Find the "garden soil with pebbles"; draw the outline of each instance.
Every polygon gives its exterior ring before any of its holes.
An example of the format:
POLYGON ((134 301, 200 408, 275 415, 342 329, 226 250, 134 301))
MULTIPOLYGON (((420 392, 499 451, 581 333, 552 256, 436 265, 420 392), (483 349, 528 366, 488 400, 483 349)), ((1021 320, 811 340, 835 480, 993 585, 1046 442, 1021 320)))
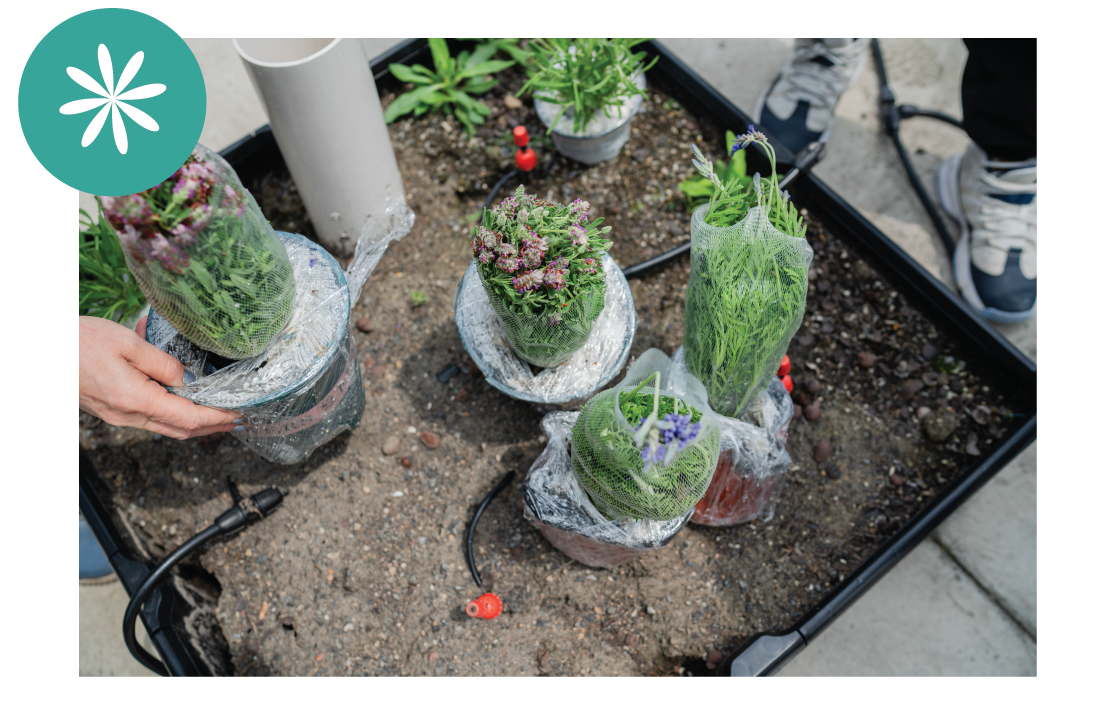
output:
MULTIPOLYGON (((979 368, 850 249, 809 217, 808 238, 815 249, 806 316, 789 352, 799 406, 819 405, 818 420, 794 419, 787 446, 794 462, 772 520, 722 529, 688 526, 668 546, 611 571, 588 568, 562 555, 522 518, 522 476, 544 447, 540 409, 498 393, 469 365, 452 319, 456 287, 471 258, 468 233, 488 188, 514 164, 510 128, 524 122, 542 161, 528 190, 560 201, 582 198, 613 228, 614 258, 626 266, 687 240, 688 214, 674 186, 690 174, 689 144, 696 142, 710 157, 723 157, 722 138, 655 89, 634 122, 631 140, 617 159, 591 168, 553 154, 530 105, 510 111, 502 97, 520 87, 521 75, 509 75, 486 99, 494 113, 471 141, 441 115, 401 120, 389 128, 416 221, 412 234, 390 248, 370 280, 352 319, 369 318, 355 334, 369 401, 360 427, 315 452, 305 465, 279 466, 265 462, 227 435, 180 442, 80 415, 80 438, 111 493, 111 504, 154 557, 163 556, 231 505, 224 478, 232 477, 246 494, 271 484, 290 489, 276 514, 194 557, 221 585, 217 614, 237 675, 593 675, 702 674, 748 635, 790 626, 1007 430, 1011 409, 980 378, 979 368), (490 621, 467 618, 463 607, 480 593, 465 566, 463 537, 476 504, 510 467, 521 474, 489 507, 475 536, 477 563, 487 584, 505 601, 503 615, 490 621), (450 364, 460 369, 446 384, 436 378, 450 364), (830 446, 830 459, 815 461, 820 441, 830 446), (429 297, 421 307, 412 307, 411 290, 429 297), (390 437, 399 439, 396 453, 382 452, 390 437), (940 442, 926 438, 926 418, 940 442)), ((631 283, 640 319, 631 359, 652 346, 671 354, 681 343, 687 257, 631 283)), ((275 227, 313 233, 288 176, 275 173, 251 185, 275 227)))

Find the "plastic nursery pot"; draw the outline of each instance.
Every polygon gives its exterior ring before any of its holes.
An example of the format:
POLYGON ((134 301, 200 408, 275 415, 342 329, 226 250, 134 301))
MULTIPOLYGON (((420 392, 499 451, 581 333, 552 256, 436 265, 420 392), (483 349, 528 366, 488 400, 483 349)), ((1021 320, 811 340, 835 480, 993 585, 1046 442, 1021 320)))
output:
MULTIPOLYGON (((221 379, 232 367, 212 362, 212 355, 191 345, 179 334, 167 343, 165 328, 173 329, 152 309, 145 333, 149 342, 178 357, 188 369, 200 376, 199 385, 211 379, 214 385, 188 396, 192 402, 242 413, 246 430, 233 434, 251 449, 270 461, 281 464, 304 462, 313 451, 336 436, 359 425, 365 404, 361 372, 348 325, 350 309, 347 280, 339 263, 326 252, 302 236, 278 231, 278 235, 292 257, 295 250, 314 250, 315 259, 328 269, 325 280, 303 279, 298 285, 298 306, 306 293, 319 289, 326 283, 334 290, 329 309, 321 309, 302 328, 313 331, 313 356, 306 361, 284 364, 282 368, 299 368, 300 374, 281 380, 282 385, 271 391, 252 383, 250 378, 221 379)), ((260 371, 268 364, 258 366, 260 371)))
MULTIPOLYGON (((559 152, 568 157, 589 165, 602 162, 616 157, 630 137, 630 122, 640 107, 644 97, 636 94, 628 97, 619 109, 610 108, 612 116, 607 116, 602 109, 596 113, 579 133, 573 131, 574 119, 571 107, 558 117, 559 106, 544 100, 540 92, 535 98, 535 108, 540 119, 548 127, 552 127, 551 135, 555 146, 559 152)), ((637 88, 644 90, 647 84, 645 74, 639 74, 634 80, 637 88)))
POLYGON ((764 515, 771 515, 775 499, 784 481, 784 473, 758 478, 748 472, 734 467, 734 450, 721 451, 712 481, 705 495, 696 505, 691 519, 693 523, 708 526, 730 526, 750 521, 764 515))

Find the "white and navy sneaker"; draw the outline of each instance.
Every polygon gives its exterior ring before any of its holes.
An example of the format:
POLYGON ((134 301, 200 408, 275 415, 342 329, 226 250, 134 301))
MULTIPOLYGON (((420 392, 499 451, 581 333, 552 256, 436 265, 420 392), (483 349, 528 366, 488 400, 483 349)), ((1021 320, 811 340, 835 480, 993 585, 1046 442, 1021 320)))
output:
POLYGON ((965 153, 952 156, 943 163, 937 175, 937 190, 942 208, 960 224, 961 232, 952 260, 956 283, 962 296, 988 320, 1000 323, 1018 323, 1033 316, 1036 302, 1036 226, 1037 202, 1036 158, 1022 162, 991 161, 978 146, 971 144, 965 153))
POLYGON ((842 94, 859 76, 864 66, 869 39, 864 38, 854 39, 797 39, 795 50, 771 85, 758 98, 754 114, 760 126, 783 143, 794 155, 814 141, 827 142, 834 125, 834 110, 842 94))

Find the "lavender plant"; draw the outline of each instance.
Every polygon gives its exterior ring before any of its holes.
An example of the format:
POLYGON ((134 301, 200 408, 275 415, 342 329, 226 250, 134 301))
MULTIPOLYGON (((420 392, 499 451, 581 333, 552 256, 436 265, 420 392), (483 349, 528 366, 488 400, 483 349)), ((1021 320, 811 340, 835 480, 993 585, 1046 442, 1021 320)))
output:
POLYGON ((578 480, 598 508, 609 516, 663 521, 680 516, 694 506, 706 490, 718 459, 720 426, 713 416, 708 424, 703 413, 682 397, 672 393, 662 393, 663 374, 660 365, 669 365, 663 354, 652 349, 649 359, 644 355, 631 369, 631 375, 616 387, 598 394, 587 403, 572 429, 572 461, 578 480), (653 367, 658 364, 652 372, 645 374, 645 366, 653 367))
POLYGON ((705 384, 713 410, 737 418, 768 385, 802 319, 807 293, 807 270, 813 254, 804 237, 805 227, 786 191, 778 191, 774 152, 763 135, 750 126, 748 133, 736 138, 732 150, 737 152, 754 143, 765 152, 774 171, 769 179, 756 174, 749 185, 744 186, 735 177, 723 182, 712 165, 694 145, 694 165, 714 187, 709 203, 692 214, 692 262, 685 306, 684 352, 687 369, 705 384))
POLYGON ((603 218, 588 222, 589 203, 578 199, 567 206, 539 199, 519 186, 515 193, 493 209, 485 210, 472 245, 477 268, 486 292, 512 347, 526 361, 540 367, 554 367, 586 343, 595 321, 603 309, 606 283, 601 262, 602 255, 613 243, 601 237, 612 229, 602 225, 603 218))
POLYGON ((105 218, 118 235, 129 269, 154 309, 195 345, 235 361, 258 355, 276 335, 286 327, 294 310, 295 288, 292 270, 285 248, 229 164, 222 157, 199 145, 181 168, 163 182, 138 194, 101 198, 105 218))
POLYGON ((655 64, 658 58, 654 58, 648 65, 644 65, 645 51, 633 53, 632 48, 647 39, 556 38, 532 40, 528 45, 534 56, 534 63, 529 69, 529 79, 519 92, 518 97, 527 91, 544 92, 546 100, 560 105, 560 114, 571 107, 574 112, 574 131, 581 132, 598 110, 610 117, 612 109, 617 112, 626 99, 634 94, 647 95, 633 82, 636 76, 647 71, 655 64))

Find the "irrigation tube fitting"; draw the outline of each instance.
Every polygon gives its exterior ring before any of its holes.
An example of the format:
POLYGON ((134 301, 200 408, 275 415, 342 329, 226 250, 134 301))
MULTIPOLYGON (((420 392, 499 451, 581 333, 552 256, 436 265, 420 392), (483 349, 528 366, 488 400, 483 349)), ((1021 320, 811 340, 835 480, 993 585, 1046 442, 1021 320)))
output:
POLYGON ((473 549, 473 537, 480 519, 486 508, 502 490, 506 488, 517 474, 515 469, 508 471, 480 503, 469 525, 466 538, 466 556, 469 569, 477 585, 484 593, 466 606, 466 612, 468 616, 486 619, 491 619, 496 617, 501 613, 502 607, 501 599, 492 592, 486 592, 482 580, 475 563, 473 549))
POLYGON ((135 623, 142 606, 154 588, 170 569, 191 552, 219 534, 227 536, 234 534, 269 515, 283 502, 284 494, 276 488, 268 488, 256 493, 245 500, 240 494, 234 482, 228 477, 228 483, 234 503, 232 507, 218 516, 213 525, 196 534, 166 557, 142 583, 129 603, 124 616, 123 629, 125 642, 130 652, 139 662, 152 671, 162 676, 168 676, 169 672, 163 663, 140 646, 135 638, 135 623))

